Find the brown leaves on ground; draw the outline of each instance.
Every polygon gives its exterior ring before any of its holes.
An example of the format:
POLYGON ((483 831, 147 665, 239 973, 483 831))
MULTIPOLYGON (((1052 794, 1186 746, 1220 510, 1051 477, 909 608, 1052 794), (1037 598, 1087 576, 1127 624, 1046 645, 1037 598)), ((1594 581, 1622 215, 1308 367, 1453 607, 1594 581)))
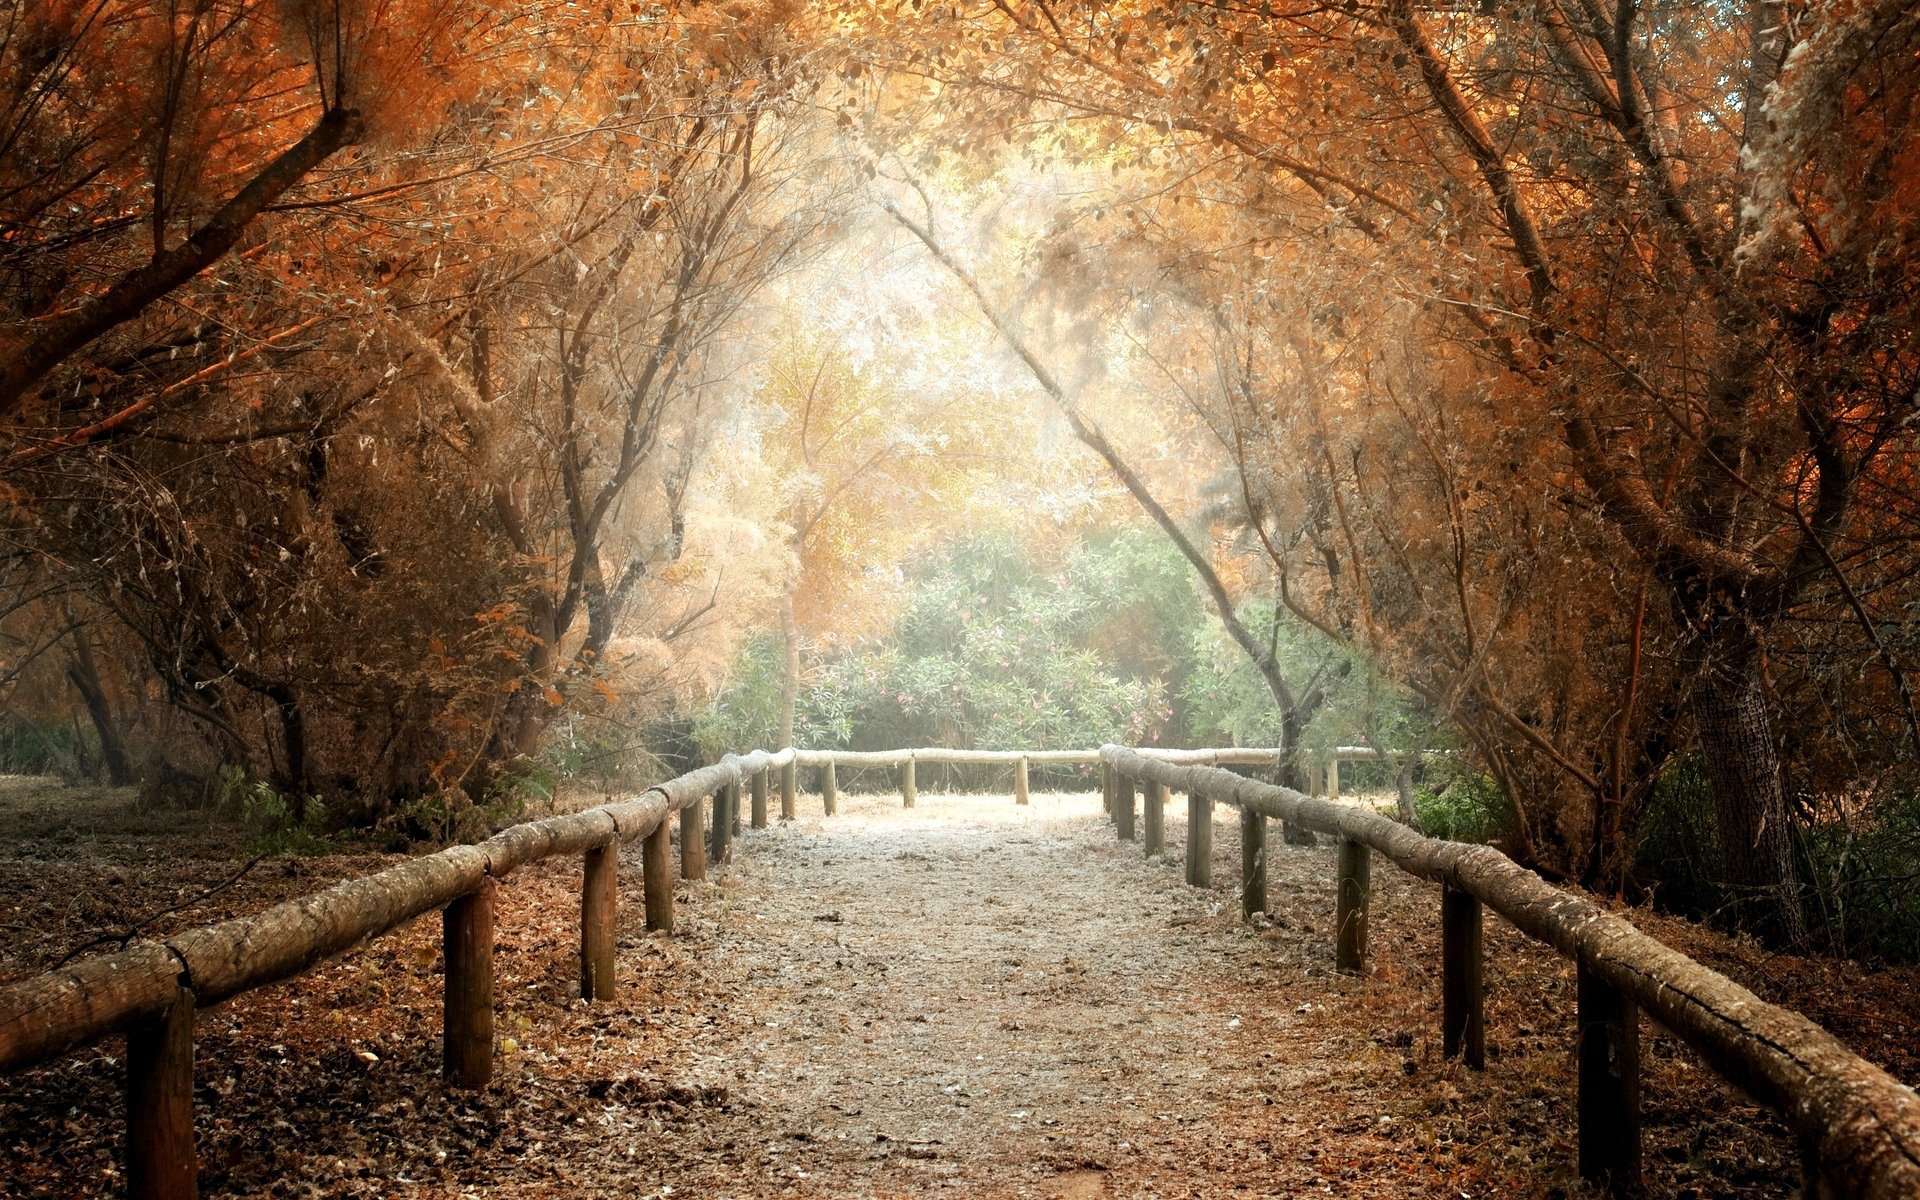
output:
MULTIPOLYGON (((1116 844, 1092 796, 1039 796, 1024 810, 1002 798, 923 795, 911 813, 890 797, 844 797, 842 815, 746 836, 718 882, 680 886, 680 933, 663 939, 639 928, 637 860, 622 872, 621 1000, 593 1007, 577 1000, 578 862, 557 862, 510 876, 500 891, 496 1083, 480 1093, 452 1093, 438 1080, 439 923, 430 917, 299 979, 203 1013, 198 1022, 197 1127, 207 1196, 913 1196, 941 1190, 972 1196, 1574 1196, 1571 967, 1495 920, 1488 923, 1489 1071, 1474 1074, 1439 1058, 1437 895, 1383 865, 1374 870, 1373 970, 1359 979, 1331 972, 1332 851, 1273 846, 1271 921, 1241 924, 1232 887, 1187 889, 1176 866, 1184 831, 1171 812, 1168 861, 1145 861, 1137 844, 1116 844)), ((1660 1030, 1649 1028, 1644 1056, 1648 1169, 1655 1195, 1788 1196, 1799 1174, 1777 1121, 1737 1097, 1660 1030)), ((120 1189, 120 1045, 108 1044, 0 1085, 0 1141, 11 1165, 0 1195, 110 1195, 120 1189)), ((1698 929, 1655 919, 1654 929, 1773 997, 1782 991, 1911 1080, 1913 975, 1769 958, 1698 929)), ((3 866, 8 908, 38 871, 65 882, 113 869, 127 910, 166 899, 197 871, 184 836, 125 842, 73 829, 69 838, 29 838, 3 866)), ((202 920, 266 902, 270 882, 291 894, 371 864, 359 858, 267 864, 182 917, 202 920)), ((1237 824, 1224 812, 1215 831, 1215 880, 1237 876, 1237 824)), ((59 939, 14 928, 6 945, 13 974, 59 939)))

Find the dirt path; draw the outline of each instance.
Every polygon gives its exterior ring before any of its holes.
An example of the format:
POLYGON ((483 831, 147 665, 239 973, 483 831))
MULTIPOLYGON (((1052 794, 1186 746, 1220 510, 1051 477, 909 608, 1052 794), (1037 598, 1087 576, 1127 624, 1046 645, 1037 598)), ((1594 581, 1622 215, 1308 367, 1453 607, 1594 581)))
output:
MULTIPOLYGON (((1168 806, 1168 859, 1145 861, 1138 843, 1117 844, 1094 795, 1036 795, 1033 802, 924 793, 911 813, 893 796, 843 797, 842 814, 744 834, 734 863, 709 883, 680 884, 679 929, 671 938, 646 934, 634 903, 622 904, 619 1002, 591 1007, 577 1000, 578 862, 548 863, 502 882, 496 958, 500 1058, 494 1084, 481 1093, 450 1092, 438 1082, 438 920, 426 919, 302 977, 204 1013, 197 1023, 197 1127, 203 1195, 484 1197, 1209 1197, 1305 1194, 1374 1197, 1582 1196, 1572 1176, 1571 970, 1500 922, 1488 923, 1490 1070, 1472 1074, 1438 1057, 1436 898, 1431 888, 1376 867, 1371 969, 1363 978, 1331 973, 1333 851, 1274 846, 1271 923, 1238 920, 1238 827, 1229 811, 1216 813, 1213 890, 1183 885, 1184 804, 1168 806)), ((1653 1195, 1788 1197, 1799 1181, 1777 1127, 1650 1029, 1645 1054, 1648 1166, 1653 1195)), ((0 1196, 107 1196, 119 1190, 119 1064, 109 1046, 0 1083, 0 1196)), ((620 885, 631 902, 641 882, 630 859, 620 885)))
MULTIPOLYGON (((1315 1183, 1321 1178, 1302 1132, 1326 1126, 1327 1108, 1312 1102, 1333 1066, 1302 1049, 1281 969, 1224 962, 1215 918, 1230 892, 1197 892, 1178 885, 1177 873, 1116 845, 1097 819, 1097 798, 1041 796, 1026 810, 994 798, 923 797, 917 810, 902 813, 891 798, 865 798, 829 824, 814 819, 754 840, 736 865, 721 913, 710 921, 709 972, 754 1023, 701 1041, 692 1073, 730 1089, 768 1119, 740 1136, 751 1139, 754 1174, 794 1195, 895 1196, 948 1188, 972 1195, 1210 1195, 1315 1183)), ((703 1194, 723 1179, 697 1179, 703 1194)))

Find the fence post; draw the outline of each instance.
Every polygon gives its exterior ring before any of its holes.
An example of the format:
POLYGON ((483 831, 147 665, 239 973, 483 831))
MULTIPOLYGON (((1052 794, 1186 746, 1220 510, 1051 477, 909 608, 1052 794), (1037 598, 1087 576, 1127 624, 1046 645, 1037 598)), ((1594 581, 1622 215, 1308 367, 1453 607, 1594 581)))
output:
POLYGON ((1368 913, 1370 898, 1370 849, 1366 844, 1343 837, 1339 839, 1338 862, 1338 885, 1336 912, 1336 970, 1347 973, 1358 973, 1364 969, 1367 956, 1368 913))
POLYGON ((644 840, 642 857, 645 924, 647 929, 671 933, 674 926, 674 903, 669 822, 664 812, 660 821, 644 840))
POLYGON ((680 809, 681 877, 686 880, 704 880, 706 876, 706 836, 703 827, 703 809, 707 802, 706 798, 700 797, 680 809))
POLYGON ((443 951, 445 962, 443 1038, 443 1069, 449 1083, 456 1087, 483 1088, 491 1078, 494 1046, 493 963, 495 881, 488 876, 472 892, 451 902, 443 913, 443 951))
POLYGON ((1103 759, 1101 763, 1101 774, 1103 813, 1110 819, 1115 819, 1115 802, 1117 773, 1111 764, 1103 759))
POLYGON ((1443 969, 1442 992, 1443 1058, 1462 1054, 1469 1069, 1482 1070, 1485 1064, 1485 1042, 1483 988, 1483 913, 1481 900, 1472 894, 1448 886, 1443 888, 1442 905, 1443 969))
POLYGON ((1156 857, 1164 852, 1164 810, 1167 791, 1165 785, 1149 780, 1145 786, 1142 805, 1143 845, 1143 855, 1149 858, 1156 857))
POLYGON ((831 816, 836 815, 838 790, 835 763, 830 759, 823 767, 821 785, 824 815, 831 816))
POLYGON ((1267 909, 1267 883, 1268 879, 1265 817, 1260 813, 1243 805, 1240 810, 1241 868, 1242 885, 1241 892, 1243 919, 1249 919, 1256 913, 1264 913, 1267 909))
POLYGON ((1328 798, 1336 800, 1340 797, 1340 758, 1330 752, 1326 766, 1326 790, 1328 798))
POLYGON ((193 1124, 193 1048, 192 1029, 195 1001, 192 991, 181 987, 168 1011, 154 1022, 129 1029, 127 1059, 127 1189, 131 1200, 192 1200, 197 1194, 197 1169, 193 1124))
POLYGON ((1134 836, 1134 780, 1117 771, 1114 775, 1113 804, 1112 811, 1118 839, 1122 841, 1131 841, 1134 836))
POLYGON ((581 904, 581 997, 587 1001, 612 1000, 616 995, 614 929, 617 916, 617 876, 619 844, 617 840, 585 852, 581 904))
POLYGON ((1578 1094, 1579 1173, 1616 1196, 1638 1189, 1641 1177, 1638 1005, 1591 971, 1583 957, 1577 964, 1578 1094))
POLYGON ((903 765, 901 776, 901 784, 903 799, 903 807, 908 808, 914 808, 916 804, 915 760, 910 756, 903 765))
POLYGON ((796 818, 797 762, 790 759, 782 768, 780 782, 781 820, 790 822, 796 818))
POLYGON ((1212 821, 1212 800, 1197 793, 1188 793, 1188 825, 1186 851, 1186 881, 1190 886, 1211 888, 1211 860, 1213 836, 1212 821))
POLYGON ((751 824, 753 829, 765 829, 768 821, 768 805, 770 768, 763 768, 754 773, 751 780, 751 793, 750 802, 751 824))
POLYGON ((1029 766, 1027 758, 1023 756, 1018 761, 1015 778, 1015 799, 1017 805, 1028 805, 1030 801, 1029 778, 1029 766))
POLYGON ((723 786, 722 790, 715 795, 712 818, 710 860, 716 867, 728 860, 739 806, 740 784, 737 778, 723 786))

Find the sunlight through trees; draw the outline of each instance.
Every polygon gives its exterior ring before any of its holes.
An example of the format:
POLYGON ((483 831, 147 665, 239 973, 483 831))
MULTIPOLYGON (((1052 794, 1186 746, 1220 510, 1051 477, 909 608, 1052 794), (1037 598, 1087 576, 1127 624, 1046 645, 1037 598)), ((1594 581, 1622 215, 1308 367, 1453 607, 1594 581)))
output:
MULTIPOLYGON (((1623 896, 1648 894, 1643 841, 1691 804, 1712 838, 1717 908, 1786 942, 1838 931, 1848 905, 1883 903, 1898 866, 1835 859, 1836 829, 1920 851, 1896 826, 1917 790, 1915 401, 1920 389, 1920 17, 1892 0, 1770 4, 1175 6, 1147 3, 696 5, 518 9, 465 0, 314 5, 92 0, 12 8, 0 21, 0 498, 6 535, 6 740, 17 760, 136 783, 155 803, 213 799, 241 776, 353 823, 434 824, 596 767, 638 779, 691 724, 726 737, 1134 736, 1269 733, 1295 751, 1343 731, 1403 754, 1454 746, 1465 786, 1498 800, 1500 840, 1529 866, 1623 896), (1152 529, 1192 572, 1154 594, 1181 613, 1152 650, 1067 622, 1088 660, 1046 660, 1104 700, 1085 710, 989 655, 968 665, 964 722, 896 678, 943 571, 996 538, 1038 578, 1086 570, 1056 591, 1121 612, 1137 583, 1099 551, 1152 529), (739 718, 748 677, 774 689, 771 727, 739 718), (883 719, 854 675, 914 698, 883 719)), ((1411 765, 1395 780, 1404 815, 1416 801, 1411 765)))

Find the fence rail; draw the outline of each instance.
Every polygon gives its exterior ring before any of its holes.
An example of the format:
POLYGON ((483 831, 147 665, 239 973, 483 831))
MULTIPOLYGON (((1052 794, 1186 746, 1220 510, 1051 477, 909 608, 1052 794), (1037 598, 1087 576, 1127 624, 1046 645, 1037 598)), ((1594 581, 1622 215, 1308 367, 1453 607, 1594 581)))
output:
MULTIPOLYGON (((880 751, 794 751, 798 765, 812 767, 898 767, 910 762, 949 764, 987 764, 1014 765, 1024 761, 1034 765, 1094 765, 1102 762, 1102 750, 1061 750, 999 751, 931 747, 880 751)), ((1194 750, 1146 749, 1138 752, 1159 761, 1182 764, 1233 765, 1273 765, 1284 752, 1274 748, 1223 748, 1194 750)), ((1343 747, 1342 751, 1355 751, 1354 758, 1367 748, 1343 747)))
MULTIPOLYGON (((560 855, 582 854, 581 994, 590 1001, 614 999, 613 945, 618 848, 641 839, 645 920, 651 930, 674 926, 670 823, 679 814, 682 879, 705 878, 708 861, 726 861, 746 788, 752 825, 765 825, 776 771, 783 817, 794 816, 798 768, 818 768, 824 811, 836 811, 835 767, 899 767, 903 803, 915 803, 915 763, 1012 764, 1018 802, 1026 802, 1029 764, 1101 764, 1108 809, 1122 838, 1134 837, 1133 784, 1144 784, 1146 852, 1159 854, 1169 790, 1189 796, 1188 880, 1207 885, 1212 803, 1240 808, 1247 914, 1264 909, 1265 818, 1340 838, 1335 965, 1351 971, 1365 963, 1370 850, 1417 876, 1443 883, 1443 1048, 1479 1067, 1484 1053, 1480 983, 1482 904, 1578 963, 1581 1173, 1624 1190, 1638 1174, 1637 1009, 1646 1008, 1729 1081, 1781 1112, 1800 1139, 1811 1195, 1882 1200, 1920 1195, 1920 1097, 1805 1018, 1767 1003, 1586 900, 1550 886, 1494 849, 1429 839, 1365 808, 1314 798, 1219 768, 1276 764, 1278 750, 1136 750, 1108 745, 1096 751, 981 751, 932 748, 879 752, 755 751, 671 779, 636 797, 583 812, 519 824, 477 845, 450 848, 238 918, 99 956, 0 988, 0 1074, 17 1072, 108 1036, 126 1033, 128 1194, 143 1200, 183 1200, 197 1193, 192 1120, 192 1023, 194 1011, 305 971, 435 909, 442 910, 445 960, 443 1070, 451 1086, 484 1086, 493 1063, 493 899, 495 882, 519 867, 560 855)), ((1341 747, 1334 757, 1380 757, 1366 747, 1341 747)))
MULTIPOLYGON (((1639 1180, 1638 1010, 1642 1008, 1692 1048, 1720 1075, 1784 1117, 1800 1142, 1808 1195, 1890 1200, 1920 1196, 1920 1096, 1803 1016, 1775 1005, 1649 936, 1591 901, 1550 885, 1494 848, 1428 838, 1365 807, 1315 797, 1213 768, 1169 763, 1112 745, 1101 750, 1111 775, 1108 803, 1121 837, 1131 838, 1133 781, 1143 781, 1161 799, 1169 789, 1185 792, 1196 803, 1220 802, 1337 838, 1336 967, 1353 971, 1365 962, 1370 850, 1411 874, 1442 884, 1442 1049, 1483 1066, 1480 909, 1485 904, 1576 963, 1580 1163, 1583 1176, 1626 1192, 1639 1180)), ((1249 861, 1249 874, 1263 878, 1264 863, 1249 861)), ((1256 855, 1264 834, 1245 840, 1256 855)))

